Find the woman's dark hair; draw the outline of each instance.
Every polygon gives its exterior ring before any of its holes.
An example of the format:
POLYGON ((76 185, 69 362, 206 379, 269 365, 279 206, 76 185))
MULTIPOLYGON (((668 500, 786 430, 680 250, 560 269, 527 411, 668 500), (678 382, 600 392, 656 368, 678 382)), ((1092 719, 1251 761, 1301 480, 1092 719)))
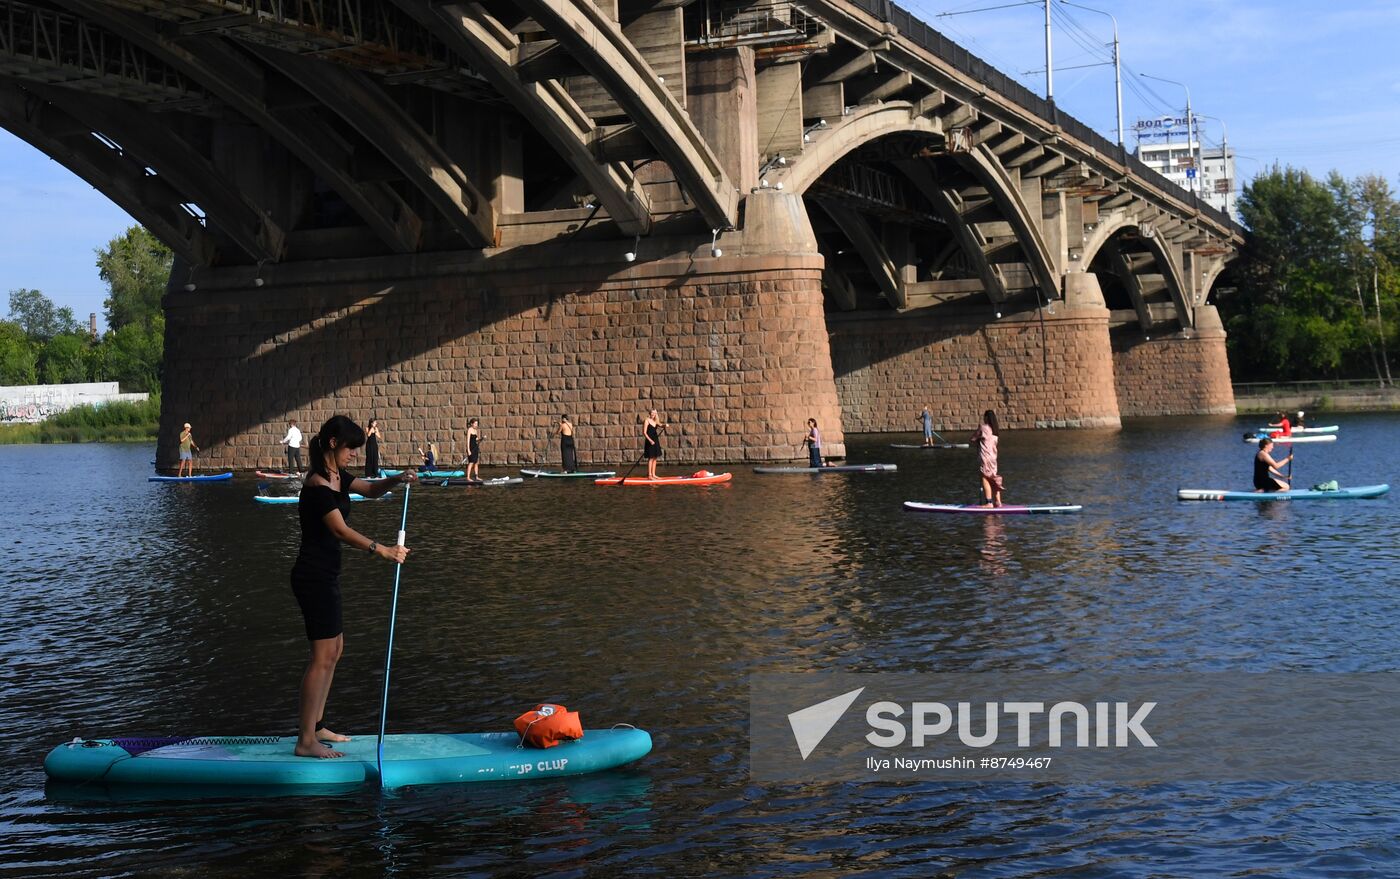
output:
POLYGON ((1272 440, 1268 437, 1260 438, 1258 445, 1261 450, 1272 444, 1272 440))
POLYGON ((364 430, 351 419, 343 415, 334 415, 323 424, 317 434, 309 441, 310 470, 328 480, 329 474, 324 459, 325 453, 331 450, 333 439, 337 448, 361 448, 367 439, 364 430))
POLYGON ((817 427, 817 422, 815 418, 808 418, 807 423, 812 427, 817 427))
POLYGON ((999 425, 995 414, 993 410, 985 410, 983 417, 983 422, 991 428, 993 435, 999 435, 999 425))
POLYGON ((373 428, 377 423, 377 418, 371 417, 368 422, 368 427, 373 428))
POLYGON ((570 419, 568 413, 561 415, 561 421, 569 421, 570 419))
POLYGON ((468 423, 470 427, 478 424, 480 419, 475 418, 471 418, 468 423))

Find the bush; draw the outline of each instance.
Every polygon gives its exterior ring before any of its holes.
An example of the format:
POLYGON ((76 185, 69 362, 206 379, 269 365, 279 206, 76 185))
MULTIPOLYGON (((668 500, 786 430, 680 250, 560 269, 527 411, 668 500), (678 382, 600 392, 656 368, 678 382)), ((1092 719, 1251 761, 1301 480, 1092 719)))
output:
POLYGON ((134 442, 155 440, 157 434, 161 400, 157 393, 145 402, 114 402, 102 405, 86 405, 75 407, 37 424, 7 425, 0 429, 0 444, 44 443, 119 442, 134 442))

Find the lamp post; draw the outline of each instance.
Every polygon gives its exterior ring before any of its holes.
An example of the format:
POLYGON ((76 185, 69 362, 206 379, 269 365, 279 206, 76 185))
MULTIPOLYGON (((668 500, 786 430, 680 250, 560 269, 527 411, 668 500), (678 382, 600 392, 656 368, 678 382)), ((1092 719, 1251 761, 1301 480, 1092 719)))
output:
MULTIPOLYGON (((1228 146, 1228 130, 1224 119, 1202 113, 1202 118, 1215 120, 1222 126, 1222 164, 1228 173, 1233 174, 1230 164, 1230 158, 1228 146)), ((1225 192, 1225 214, 1230 217, 1230 198, 1233 191, 1235 180, 1232 175, 1227 178, 1228 185, 1225 192)))
POLYGON ((1051 9, 1050 0, 1044 0, 1045 26, 1046 83, 1047 102, 1054 104, 1053 90, 1052 38, 1051 19, 1051 9))
POLYGON ((1122 92, 1119 36, 1116 18, 1111 13, 1064 0, 1060 0, 1061 4, 1105 15, 1111 19, 1113 28, 1113 61, 1115 77, 1116 111, 1118 144, 1122 149, 1125 145, 1122 100, 1122 92))
POLYGON ((1188 126, 1188 151, 1190 155, 1193 169, 1196 173, 1190 176, 1192 194, 1199 196, 1199 170, 1197 164, 1195 145, 1196 141, 1194 119, 1191 102, 1190 89, 1184 83, 1143 73, 1141 77, 1180 86, 1185 90, 1187 103, 1186 107, 1188 126))

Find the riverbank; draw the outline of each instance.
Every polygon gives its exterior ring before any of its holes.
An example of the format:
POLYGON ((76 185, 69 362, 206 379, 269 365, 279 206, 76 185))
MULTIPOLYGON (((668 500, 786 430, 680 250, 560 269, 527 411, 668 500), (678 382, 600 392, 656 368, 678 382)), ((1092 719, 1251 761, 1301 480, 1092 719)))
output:
POLYGON ((1238 414, 1269 414, 1281 411, 1334 412, 1380 412, 1400 410, 1400 389, 1393 386, 1381 387, 1377 382, 1318 382, 1274 383, 1247 383, 1234 385, 1236 409, 1238 414))
POLYGON ((97 406, 84 405, 72 408, 42 422, 0 425, 0 445, 31 444, 115 442, 147 442, 156 440, 160 407, 160 397, 154 394, 151 399, 138 402, 115 402, 97 406))

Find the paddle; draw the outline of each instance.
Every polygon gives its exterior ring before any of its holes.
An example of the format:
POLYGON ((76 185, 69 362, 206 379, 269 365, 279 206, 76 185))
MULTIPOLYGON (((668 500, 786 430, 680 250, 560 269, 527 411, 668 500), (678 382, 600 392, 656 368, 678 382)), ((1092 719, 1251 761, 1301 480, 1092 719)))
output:
MULTIPOLYGON (((384 671, 384 683, 381 707, 381 717, 377 742, 377 767, 379 786, 383 790, 384 780, 382 768, 383 750, 383 741, 385 735, 393 642, 402 565, 398 563, 396 567, 384 671)), ((411 483, 404 483, 404 504, 400 529, 397 536, 397 545, 401 547, 406 543, 406 523, 411 483)))
POLYGON ((615 484, 620 486, 625 484, 625 479, 633 472, 643 459, 645 456, 645 448, 642 453, 623 476, 615 480, 615 484))

